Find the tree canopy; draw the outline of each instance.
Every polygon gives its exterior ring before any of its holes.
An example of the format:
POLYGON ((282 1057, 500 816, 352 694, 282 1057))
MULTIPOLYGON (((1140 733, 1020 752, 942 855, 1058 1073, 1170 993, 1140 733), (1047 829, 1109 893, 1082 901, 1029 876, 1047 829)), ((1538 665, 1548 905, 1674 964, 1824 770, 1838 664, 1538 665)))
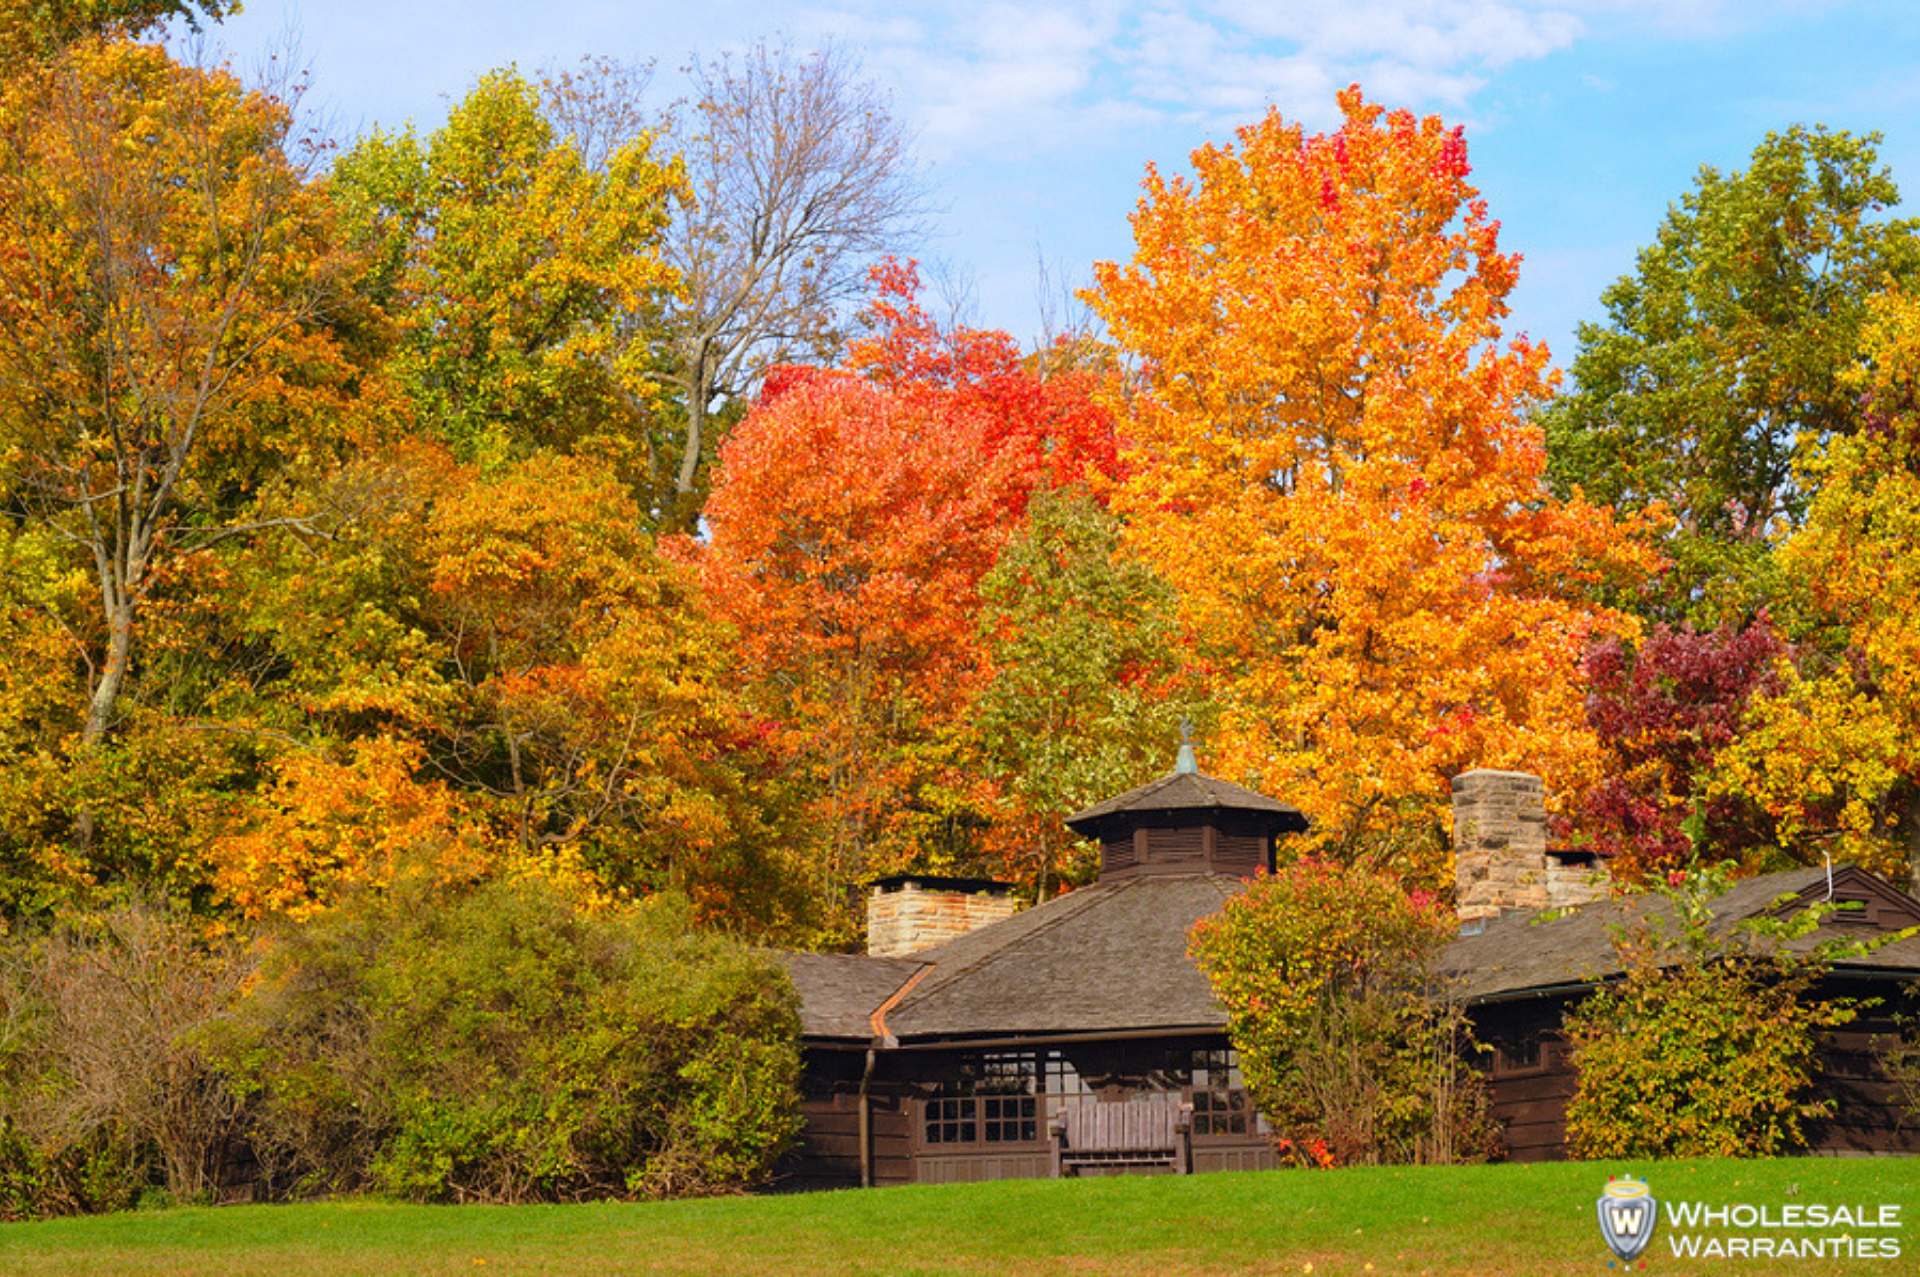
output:
POLYGON ((1562 397, 1543 349, 1503 331, 1520 263, 1474 184, 1462 130, 1342 92, 1339 125, 1318 135, 1274 113, 1195 153, 1188 179, 1148 170, 1131 261, 1100 264, 1086 300, 1106 326, 1040 347, 929 314, 915 266, 888 255, 924 214, 909 138, 847 52, 773 43, 693 65, 693 98, 657 108, 645 68, 593 61, 572 72, 486 73, 431 134, 372 129, 322 170, 294 103, 124 37, 153 17, 222 16, 212 5, 12 6, 5 14, 74 19, 0 78, 0 916, 58 913, 136 887, 176 897, 215 927, 303 923, 413 871, 446 885, 540 876, 593 903, 678 891, 702 921, 785 942, 853 944, 862 884, 892 870, 1011 877, 1041 896, 1085 882, 1095 861, 1063 818, 1164 769, 1182 722, 1198 726, 1205 767, 1307 810, 1318 853, 1442 887, 1447 778, 1477 765, 1544 772, 1568 838, 1613 851, 1628 875, 1700 857, 1773 865, 1842 848, 1892 869, 1920 845, 1906 579, 1912 236, 1869 138, 1797 128, 1767 139, 1748 173, 1704 174, 1587 339, 1562 397))
POLYGON ((1647 606, 1668 620, 1744 624, 1764 601, 1766 560, 1776 539, 1802 523, 1814 494, 1803 466, 1827 440, 1859 428, 1859 405, 1848 382, 1871 297, 1889 282, 1911 279, 1920 262, 1916 222, 1883 216, 1901 198, 1891 174, 1876 158, 1880 137, 1797 126, 1765 137, 1745 170, 1724 174, 1705 167, 1637 259, 1636 270, 1603 293, 1606 321, 1581 324, 1570 389, 1544 413, 1555 487, 1629 510, 1660 509, 1671 570, 1647 606))
POLYGON ((1219 764, 1301 806, 1341 855, 1357 855, 1370 837, 1406 819, 1436 824, 1447 776, 1472 765, 1528 767, 1571 789, 1591 775, 1594 759, 1574 672, 1585 644, 1632 628, 1629 619, 1586 601, 1591 589, 1652 562, 1604 510, 1546 493, 1543 439, 1531 416, 1550 392, 1544 351, 1500 332, 1519 261, 1498 248, 1498 226, 1473 187, 1461 130, 1366 102, 1356 87, 1340 94, 1343 125, 1316 136, 1274 113, 1237 133, 1238 146, 1205 146, 1193 154, 1194 181, 1149 172, 1134 223, 1133 261, 1099 264, 1090 301, 1139 368, 1126 400, 1127 473, 1116 497, 1132 554, 1161 571, 1180 595, 1180 615, 1220 702, 1219 764))

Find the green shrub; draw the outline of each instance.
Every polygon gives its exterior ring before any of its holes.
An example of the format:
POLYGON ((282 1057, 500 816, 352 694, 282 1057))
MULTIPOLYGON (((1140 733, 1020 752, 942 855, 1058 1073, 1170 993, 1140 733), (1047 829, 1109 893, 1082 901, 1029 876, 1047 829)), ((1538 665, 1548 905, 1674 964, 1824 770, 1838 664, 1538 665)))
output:
POLYGON ((258 1139, 285 1185, 313 1190, 370 1187, 416 1200, 517 1201, 726 1191, 762 1180, 797 1132, 798 1025, 793 993, 776 966, 730 942, 693 931, 685 903, 669 899, 595 913, 558 886, 534 879, 491 883, 445 897, 412 887, 355 900, 285 936, 224 1049, 231 1069, 260 1100, 258 1139))
POLYGON ((1229 1030, 1251 1093, 1283 1151, 1308 1150, 1307 1163, 1447 1162, 1481 1160, 1492 1151, 1494 1135, 1486 1086, 1464 1057, 1472 1048, 1462 1013, 1436 989, 1433 966, 1452 929, 1450 917, 1430 897, 1409 895, 1393 880, 1365 870, 1308 860, 1256 878, 1247 891, 1193 929, 1190 945, 1230 1017, 1229 1030))
POLYGON ((1878 1058, 1882 1071, 1894 1089, 1894 1099, 1901 1111, 1901 1122, 1920 1127, 1920 982, 1910 982, 1903 989, 1896 1002, 1893 1034, 1885 1035, 1878 1045, 1878 1058))
POLYGON ((1727 887, 1729 869, 1720 866, 1658 886, 1667 907, 1643 910, 1637 923, 1614 936, 1625 977, 1591 995, 1565 1019, 1579 1081, 1568 1111, 1568 1150, 1581 1158, 1641 1158, 1772 1155, 1804 1145, 1804 1121, 1831 1114, 1831 1102, 1811 1099, 1812 1073, 1823 1030, 1852 1021, 1855 1008, 1843 1000, 1820 1002, 1808 995, 1841 950, 1834 945, 1794 946, 1812 932, 1827 910, 1815 905, 1784 919, 1763 917, 1728 928, 1715 927, 1710 903, 1727 887))

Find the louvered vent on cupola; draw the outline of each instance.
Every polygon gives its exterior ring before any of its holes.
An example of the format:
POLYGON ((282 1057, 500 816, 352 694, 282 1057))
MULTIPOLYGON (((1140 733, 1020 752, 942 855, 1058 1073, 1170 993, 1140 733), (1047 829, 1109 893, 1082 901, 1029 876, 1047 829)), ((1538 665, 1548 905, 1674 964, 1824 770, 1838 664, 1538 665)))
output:
POLYGON ((1167 776, 1082 811, 1066 821, 1075 832, 1100 841, 1102 853, 1101 879, 1160 874, 1218 873, 1244 877, 1273 866, 1276 835, 1306 830, 1307 819, 1296 809, 1254 791, 1199 773, 1191 745, 1183 743, 1175 770, 1167 776))

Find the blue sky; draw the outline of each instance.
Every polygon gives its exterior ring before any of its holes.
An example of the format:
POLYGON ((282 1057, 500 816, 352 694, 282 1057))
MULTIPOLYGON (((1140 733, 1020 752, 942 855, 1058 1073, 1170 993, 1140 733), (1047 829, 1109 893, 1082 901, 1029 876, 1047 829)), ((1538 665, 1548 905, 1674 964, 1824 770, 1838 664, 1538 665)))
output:
POLYGON ((926 178, 941 209, 937 234, 916 254, 961 282, 974 322, 1028 340, 1039 330, 1041 259, 1056 281, 1085 282, 1092 262, 1130 254, 1127 223, 1147 161, 1177 170, 1194 147, 1260 117, 1269 104, 1315 128, 1334 123, 1336 89, 1357 80, 1371 99, 1465 125, 1477 183, 1504 227, 1502 245, 1526 258, 1509 328, 1548 342, 1559 364, 1571 361, 1576 323, 1601 317, 1600 292, 1631 265, 1702 164, 1739 169, 1764 135, 1800 123, 1886 135, 1879 154, 1920 209, 1920 5, 1900 0, 1174 0, 1143 5, 1110 0, 801 0, 783 5, 756 0, 550 0, 540 5, 479 0, 246 0, 246 9, 213 33, 241 70, 286 49, 313 77, 309 100, 343 137, 372 126, 432 128, 481 73, 512 62, 527 71, 592 55, 655 61, 661 103, 680 93, 679 69, 693 53, 710 58, 763 37, 838 41, 855 50, 917 139, 926 178))

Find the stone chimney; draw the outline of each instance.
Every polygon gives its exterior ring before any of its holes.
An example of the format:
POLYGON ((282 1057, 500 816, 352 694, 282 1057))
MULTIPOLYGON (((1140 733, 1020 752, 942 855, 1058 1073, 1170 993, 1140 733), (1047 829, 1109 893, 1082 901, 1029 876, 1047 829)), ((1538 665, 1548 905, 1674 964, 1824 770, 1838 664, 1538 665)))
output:
POLYGON ((1606 895, 1605 870, 1592 853, 1548 848, 1543 781, 1528 773, 1481 769, 1461 774, 1452 781, 1457 916, 1463 924, 1478 924, 1509 911, 1558 908, 1587 903, 1606 895))
POLYGON ((948 878, 922 875, 897 875, 877 880, 871 885, 867 911, 868 955, 880 957, 905 956, 1012 916, 1021 906, 1011 895, 1011 884, 983 879, 948 878))

